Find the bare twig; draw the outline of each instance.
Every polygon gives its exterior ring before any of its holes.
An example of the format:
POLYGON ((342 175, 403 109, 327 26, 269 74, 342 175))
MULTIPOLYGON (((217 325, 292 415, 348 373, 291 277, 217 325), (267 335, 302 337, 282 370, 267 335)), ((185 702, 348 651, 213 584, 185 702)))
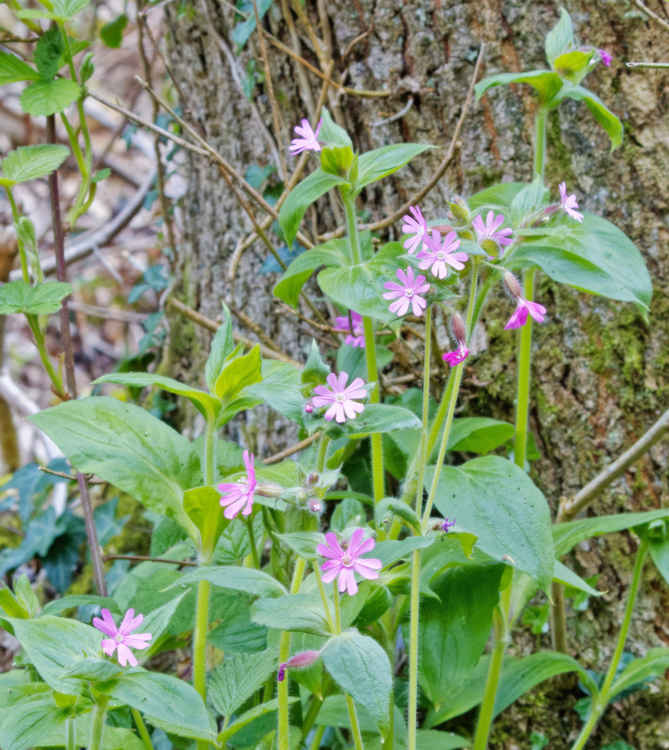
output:
POLYGON ((653 11, 646 6, 641 0, 634 0, 636 6, 646 14, 669 31, 669 23, 663 19, 653 11))
POLYGON ((568 521, 586 507, 594 498, 598 494, 610 484, 642 456, 655 444, 660 441, 669 429, 669 408, 652 426, 646 433, 616 460, 610 464, 573 497, 571 501, 561 503, 558 515, 557 522, 568 521))
POLYGON ((414 102, 413 96, 411 95, 408 100, 405 106, 399 111, 395 114, 389 117, 376 121, 371 124, 371 127, 379 127, 383 125, 391 123, 400 119, 409 112, 414 102))
POLYGON ((228 306, 231 311, 245 327, 254 332, 261 342, 268 348, 276 352, 282 353, 277 344, 263 331, 262 327, 243 312, 228 302, 228 306))
MULTIPOLYGON (((99 595, 107 596, 107 591, 100 548, 93 516, 93 512, 86 477, 78 471, 77 479, 84 516, 89 549, 93 566, 94 579, 99 595)), ((67 269, 65 259, 64 234, 60 211, 58 175, 57 170, 50 174, 48 180, 57 275, 59 282, 67 282, 67 269)), ((61 334, 64 351, 64 359, 67 388, 72 399, 77 397, 77 389, 74 368, 74 356, 70 328, 68 304, 68 297, 62 300, 60 312, 61 334)), ((55 117, 51 114, 47 119, 47 140, 52 143, 56 142, 55 117)))
MULTIPOLYGON (((209 318, 194 310, 177 299, 173 297, 169 297, 166 302, 168 306, 172 307, 196 324, 213 332, 217 331, 220 324, 209 318)), ((285 362, 301 369, 301 364, 295 360, 280 352, 270 349, 262 344, 260 344, 260 351, 263 356, 285 362)), ((234 340, 250 348, 256 345, 256 343, 245 337, 233 331, 233 336, 234 340)))
MULTIPOLYGON (((391 225, 402 218, 412 205, 419 203, 435 186, 446 170, 454 154, 458 138, 473 99, 474 87, 480 71, 485 52, 485 44, 482 42, 463 107, 448 148, 443 159, 430 179, 423 188, 391 215, 379 221, 369 224, 360 226, 360 230, 378 231, 391 225)), ((325 240, 343 236, 346 230, 343 226, 319 238, 325 240)))
POLYGON ((322 433, 319 431, 308 437, 298 443, 275 454, 263 460, 264 465, 276 463, 306 448, 320 438, 322 433))
POLYGON ((103 557, 105 562, 112 560, 128 560, 136 562, 150 562, 172 564, 179 566, 193 567, 197 567, 198 563, 189 561, 181 561, 163 558, 156 558, 148 556, 119 554, 108 554, 103 557))
POLYGON ((627 68, 633 69, 634 68, 643 68, 664 69, 669 68, 669 62, 626 62, 625 64, 627 68))

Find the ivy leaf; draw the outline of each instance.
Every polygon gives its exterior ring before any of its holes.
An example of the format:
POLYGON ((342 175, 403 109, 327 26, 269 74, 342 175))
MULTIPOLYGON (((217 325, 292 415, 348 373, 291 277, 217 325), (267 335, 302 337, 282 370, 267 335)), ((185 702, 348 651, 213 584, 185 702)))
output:
POLYGON ((128 22, 128 18, 126 14, 122 13, 117 18, 103 26, 100 31, 100 36, 105 45, 111 48, 119 48, 121 45, 123 32, 128 22))

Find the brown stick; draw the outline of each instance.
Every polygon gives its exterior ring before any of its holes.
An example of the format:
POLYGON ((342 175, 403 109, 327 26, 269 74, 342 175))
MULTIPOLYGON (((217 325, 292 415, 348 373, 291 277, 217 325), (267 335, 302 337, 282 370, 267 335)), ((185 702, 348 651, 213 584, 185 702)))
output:
MULTIPOLYGON (((107 596, 107 591, 102 560, 93 515, 93 511, 86 478, 81 472, 77 472, 77 478, 84 515, 86 531, 96 587, 99 595, 107 596)), ((59 196, 58 174, 56 169, 48 178, 57 277, 60 282, 67 282, 67 268, 65 260, 64 232, 61 218, 59 196)), ((68 297, 62 301, 60 312, 61 333, 64 350, 64 358, 67 389, 71 398, 77 399, 77 390, 74 367, 74 359, 69 320, 68 297)), ((56 143, 55 118, 52 114, 47 119, 47 140, 51 143, 56 143)))
POLYGON ((170 564, 181 566, 186 566, 197 567, 198 563, 187 561, 181 561, 163 558, 155 558, 148 556, 135 555, 117 554, 109 554, 104 556, 104 561, 115 560, 119 559, 122 560, 128 560, 138 562, 152 562, 170 564))
POLYGON ((276 463, 304 449, 320 438, 322 433, 319 431, 308 437, 298 443, 275 454, 263 460, 264 465, 276 463))

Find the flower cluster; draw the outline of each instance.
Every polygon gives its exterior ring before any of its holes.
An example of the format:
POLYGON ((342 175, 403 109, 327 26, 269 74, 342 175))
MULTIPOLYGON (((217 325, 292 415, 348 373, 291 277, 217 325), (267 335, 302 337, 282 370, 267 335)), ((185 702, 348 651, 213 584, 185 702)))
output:
POLYGON ((146 633, 132 634, 141 624, 144 619, 142 613, 135 616, 134 609, 128 609, 123 618, 121 625, 117 627, 109 610, 105 608, 101 609, 102 618, 93 617, 93 626, 107 636, 101 642, 102 649, 107 656, 112 656, 116 650, 118 660, 122 667, 129 663, 132 667, 137 666, 138 662, 131 649, 143 650, 149 647, 153 635, 146 633))
POLYGON ((353 347, 365 348, 365 340, 362 315, 354 311, 349 311, 348 315, 335 317, 335 324, 337 332, 348 333, 345 339, 345 343, 353 347))
POLYGON ((353 533, 348 544, 340 544, 334 532, 325 533, 326 544, 318 544, 317 551, 320 555, 328 559, 321 566, 324 583, 330 583, 338 577, 338 588, 340 592, 346 591, 350 595, 357 594, 358 586, 353 573, 357 573, 362 577, 370 580, 378 578, 382 563, 380 559, 361 557, 374 548, 375 542, 373 538, 363 539, 366 530, 358 527, 353 533))

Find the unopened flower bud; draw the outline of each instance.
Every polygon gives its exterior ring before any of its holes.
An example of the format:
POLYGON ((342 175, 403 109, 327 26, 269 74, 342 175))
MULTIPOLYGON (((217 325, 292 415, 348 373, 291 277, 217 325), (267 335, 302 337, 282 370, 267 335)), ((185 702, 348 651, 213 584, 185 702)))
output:
POLYGON ((515 298, 520 298, 522 295, 522 291, 519 283, 515 276, 510 272, 506 271, 504 275, 504 281, 507 287, 511 293, 515 298))
POLYGON ((457 195, 449 205, 449 207, 455 218, 461 221, 469 223, 470 219, 470 213, 469 208, 465 200, 457 195))
POLYGON ((453 334, 456 340, 460 342, 466 341, 466 329, 464 321, 458 312, 454 312, 451 318, 451 326, 453 334))
POLYGON ((306 484, 310 486, 314 486, 319 480, 319 474, 315 472, 311 472, 307 477, 306 482, 306 484))
POLYGON ((323 506, 321 501, 315 498, 311 498, 307 503, 308 510, 312 513, 316 514, 320 514, 323 510, 323 506))
POLYGON ((305 668, 310 666, 320 657, 320 651, 308 650, 307 651, 299 652, 292 657, 286 662, 280 664, 277 676, 279 682, 284 681, 287 668, 305 668))
POLYGON ((304 409, 305 413, 311 414, 312 413, 314 409, 313 405, 310 400, 305 404, 304 409))

